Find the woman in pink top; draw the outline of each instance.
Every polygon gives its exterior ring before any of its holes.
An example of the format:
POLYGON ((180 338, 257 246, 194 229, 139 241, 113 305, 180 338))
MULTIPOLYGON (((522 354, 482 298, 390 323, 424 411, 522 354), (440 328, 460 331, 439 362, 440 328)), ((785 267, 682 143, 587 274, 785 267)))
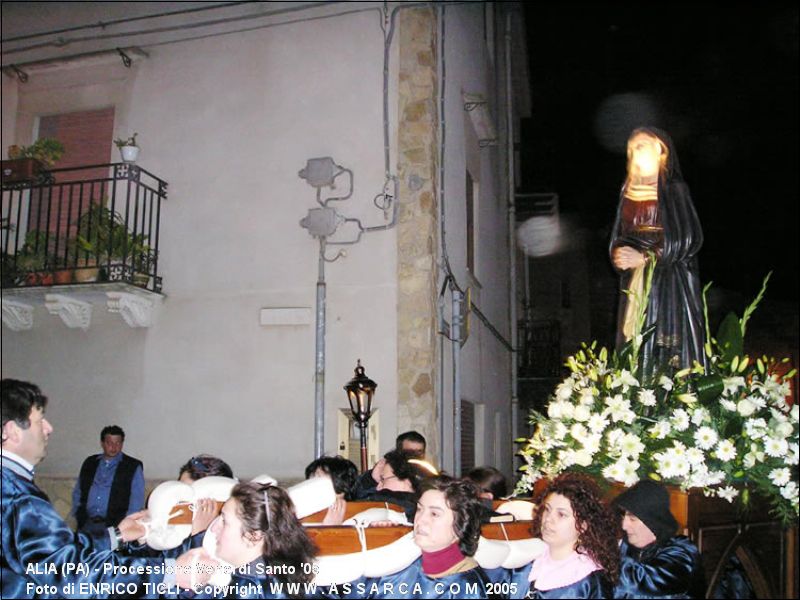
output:
POLYGON ((533 562, 530 568, 520 572, 517 580, 522 580, 521 592, 527 590, 528 598, 611 598, 619 570, 618 522, 604 501, 598 485, 590 478, 577 473, 563 473, 553 480, 536 499, 536 509, 532 525, 532 533, 547 543, 547 550, 533 562))

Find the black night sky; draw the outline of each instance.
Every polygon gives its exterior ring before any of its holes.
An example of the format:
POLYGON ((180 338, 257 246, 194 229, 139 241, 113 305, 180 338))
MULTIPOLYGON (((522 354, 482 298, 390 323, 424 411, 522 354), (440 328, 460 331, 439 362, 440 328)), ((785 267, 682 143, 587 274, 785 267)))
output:
POLYGON ((606 244, 625 170, 624 143, 631 128, 644 124, 658 125, 671 135, 704 230, 705 242, 699 258, 703 283, 714 280, 714 286, 733 291, 748 301, 756 294, 767 271, 775 270, 767 297, 797 305, 798 280, 798 6, 763 2, 747 5, 662 3, 526 4, 526 16, 532 91, 532 117, 524 126, 523 150, 524 191, 551 191, 559 193, 562 215, 571 218, 606 244))

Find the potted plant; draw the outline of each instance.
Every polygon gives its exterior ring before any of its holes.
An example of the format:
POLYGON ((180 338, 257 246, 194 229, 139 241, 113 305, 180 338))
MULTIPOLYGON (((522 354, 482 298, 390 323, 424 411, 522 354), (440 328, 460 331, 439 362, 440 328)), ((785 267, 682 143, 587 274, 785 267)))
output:
POLYGON ((151 271, 155 263, 157 255, 155 251, 145 244, 141 244, 137 250, 137 254, 132 256, 132 263, 134 267, 134 272, 133 283, 146 288, 150 281, 151 271))
POLYGON ((146 286, 149 281, 149 272, 151 263, 154 259, 153 252, 147 243, 147 236, 143 234, 132 233, 122 226, 114 230, 112 237, 110 258, 113 263, 122 263, 133 271, 131 275, 127 272, 134 284, 142 286, 146 286))
POLYGON ((109 263, 113 254, 115 245, 114 237, 119 237, 119 231, 125 229, 123 220, 119 214, 107 208, 104 199, 100 203, 94 204, 84 213, 79 217, 76 237, 70 241, 70 253, 74 256, 76 265, 75 280, 79 282, 93 282, 98 280, 100 271, 100 265, 109 263))
POLYGON ((110 270, 115 272, 119 271, 123 279, 132 281, 138 285, 146 285, 149 280, 149 271, 154 257, 153 252, 147 243, 148 236, 142 233, 132 233, 128 230, 122 217, 118 212, 109 210, 104 201, 94 205, 79 218, 77 235, 71 245, 77 264, 84 264, 76 272, 76 281, 95 281, 100 275, 100 267, 105 266, 110 270), (141 274, 137 281, 137 273, 141 274))
POLYGON ((41 138, 29 146, 10 146, 8 154, 9 160, 2 161, 3 182, 13 183, 30 181, 47 168, 52 168, 64 153, 64 145, 55 138, 41 138))
POLYGON ((133 135, 127 138, 118 138, 114 140, 114 144, 119 148, 123 162, 130 163, 135 163, 138 157, 139 149, 136 140, 137 135, 136 131, 133 135))
POLYGON ((23 273, 26 285, 53 285, 53 274, 47 270, 51 262, 51 258, 47 248, 47 231, 33 230, 27 233, 24 244, 16 256, 16 265, 19 272, 23 273))
POLYGON ((20 269, 16 263, 16 258, 14 254, 11 254, 4 251, 0 251, 0 280, 3 288, 16 287, 22 280, 20 269))

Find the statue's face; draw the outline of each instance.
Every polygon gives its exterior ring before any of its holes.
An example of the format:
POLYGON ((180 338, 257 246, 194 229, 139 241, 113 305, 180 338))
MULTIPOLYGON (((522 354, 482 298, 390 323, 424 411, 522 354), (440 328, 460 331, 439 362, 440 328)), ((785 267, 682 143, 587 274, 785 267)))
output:
POLYGON ((630 174, 642 177, 648 177, 658 174, 662 151, 662 147, 657 138, 645 133, 638 133, 628 141, 628 148, 630 159, 629 170, 630 174))

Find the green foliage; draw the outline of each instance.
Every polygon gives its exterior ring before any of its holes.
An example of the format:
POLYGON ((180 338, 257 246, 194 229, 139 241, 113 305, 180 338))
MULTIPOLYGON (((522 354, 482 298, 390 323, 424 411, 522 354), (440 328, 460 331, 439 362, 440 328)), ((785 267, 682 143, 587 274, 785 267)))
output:
POLYGON ((716 340, 721 359, 728 364, 734 357, 743 355, 743 338, 739 319, 733 312, 729 312, 723 320, 718 331, 716 340))
POLYGON ((50 265, 52 258, 48 248, 48 236, 47 232, 38 230, 31 230, 26 235, 24 244, 17 254, 17 267, 22 273, 34 272, 46 270, 50 265))
POLYGON ((139 134, 135 132, 133 135, 127 138, 118 138, 114 140, 114 144, 119 148, 127 146, 132 146, 137 147, 138 145, 136 141, 136 137, 139 134))
POLYGON ((137 268, 148 261, 152 252, 147 243, 147 236, 143 234, 135 234, 128 231, 121 215, 116 210, 112 213, 103 200, 100 204, 93 204, 89 210, 81 216, 78 222, 78 232, 72 243, 72 247, 79 259, 83 256, 94 259, 99 263, 115 262, 122 261, 137 268))
POLYGON ((9 153, 9 158, 15 159, 20 158, 33 158, 39 160, 49 167, 51 167, 60 159, 64 152, 64 147, 62 143, 54 138, 41 138, 29 146, 22 146, 9 153))
POLYGON ((647 328, 608 359, 608 351, 585 344, 565 362, 571 374, 556 386, 545 411, 529 413, 534 433, 519 452, 525 463, 516 492, 525 494, 539 478, 551 478, 568 468, 628 485, 649 478, 687 488, 703 488, 705 493, 747 507, 753 492, 770 500, 774 514, 786 524, 796 523, 800 512, 798 479, 800 410, 786 401, 795 370, 784 373, 788 359, 778 360, 764 356, 752 360, 743 353, 743 336, 747 320, 763 296, 767 278, 757 298, 748 306, 742 319, 728 315, 716 339, 710 337, 706 345, 707 365, 696 364, 673 373, 671 368, 647 377, 639 360, 633 360, 636 344, 647 338, 647 328))

